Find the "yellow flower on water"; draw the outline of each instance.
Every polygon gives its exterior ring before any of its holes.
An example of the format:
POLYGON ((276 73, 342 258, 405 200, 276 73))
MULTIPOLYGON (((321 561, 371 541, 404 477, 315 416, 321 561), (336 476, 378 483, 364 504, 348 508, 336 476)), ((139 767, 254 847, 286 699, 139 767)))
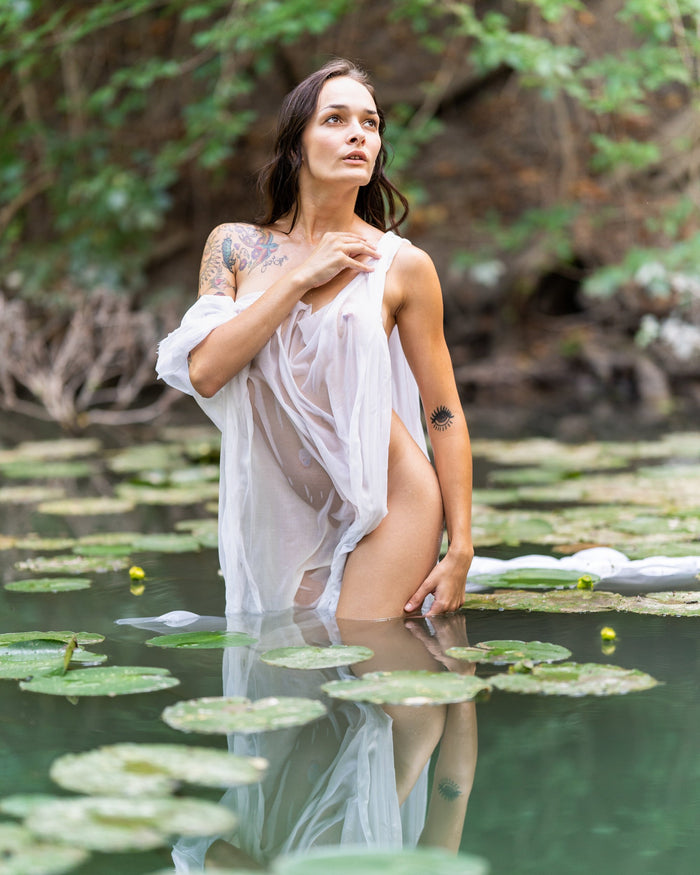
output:
POLYGON ((602 628, 600 634, 603 641, 615 641, 617 637, 615 630, 611 627, 606 626, 602 628))
POLYGON ((130 567, 128 572, 131 580, 143 580, 145 577, 145 573, 142 567, 136 566, 130 567))
POLYGON ((577 589, 582 590, 593 590, 593 578, 589 575, 582 575, 577 582, 577 589))

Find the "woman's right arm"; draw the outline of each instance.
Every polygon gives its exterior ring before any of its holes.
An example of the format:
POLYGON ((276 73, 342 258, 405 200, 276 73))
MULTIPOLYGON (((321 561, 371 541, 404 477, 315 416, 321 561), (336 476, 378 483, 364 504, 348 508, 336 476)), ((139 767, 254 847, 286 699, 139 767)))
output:
MULTIPOLYGON (((378 258, 377 250, 361 236, 343 232, 325 233, 320 242, 305 261, 290 270, 266 289, 254 302, 235 317, 216 328, 190 352, 188 359, 190 380, 194 389, 204 397, 211 397, 252 360, 305 293, 324 284, 344 270, 370 272, 373 268, 357 259, 364 256, 378 258)), ((235 299, 238 279, 237 265, 231 255, 230 241, 238 225, 220 225, 210 234, 204 250, 200 272, 200 294, 225 294, 235 299)))

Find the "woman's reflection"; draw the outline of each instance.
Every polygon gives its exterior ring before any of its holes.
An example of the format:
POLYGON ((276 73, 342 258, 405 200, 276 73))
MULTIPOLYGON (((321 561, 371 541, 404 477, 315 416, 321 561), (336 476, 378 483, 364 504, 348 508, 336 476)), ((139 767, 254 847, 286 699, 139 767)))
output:
POLYGON ((270 766, 261 784, 230 788, 221 801, 235 812, 240 822, 235 834, 217 839, 179 840, 172 853, 178 872, 201 871, 205 861, 223 866, 263 866, 280 854, 306 851, 320 846, 349 844, 381 848, 435 845, 458 851, 476 763, 477 739, 475 706, 473 702, 430 706, 381 706, 329 699, 319 688, 328 681, 355 677, 370 671, 398 669, 471 672, 474 665, 445 657, 447 647, 467 644, 464 615, 455 614, 426 619, 375 621, 323 620, 313 611, 228 618, 229 629, 248 632, 259 640, 253 648, 227 648, 223 662, 223 695, 257 699, 270 696, 304 696, 324 699, 329 714, 306 726, 250 735, 230 733, 227 744, 231 753, 266 757, 270 766), (308 645, 321 646, 338 643, 367 646, 375 653, 371 659, 347 668, 294 670, 263 664, 260 654, 273 648, 308 645), (428 766, 439 743, 431 791, 428 799, 428 766))

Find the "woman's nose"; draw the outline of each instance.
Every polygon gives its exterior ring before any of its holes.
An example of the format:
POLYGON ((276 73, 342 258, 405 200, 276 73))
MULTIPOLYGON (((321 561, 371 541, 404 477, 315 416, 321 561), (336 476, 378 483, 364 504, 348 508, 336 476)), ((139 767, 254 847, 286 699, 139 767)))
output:
POLYGON ((348 134, 348 141, 352 143, 362 142, 365 138, 364 131, 360 125, 354 125, 348 134))

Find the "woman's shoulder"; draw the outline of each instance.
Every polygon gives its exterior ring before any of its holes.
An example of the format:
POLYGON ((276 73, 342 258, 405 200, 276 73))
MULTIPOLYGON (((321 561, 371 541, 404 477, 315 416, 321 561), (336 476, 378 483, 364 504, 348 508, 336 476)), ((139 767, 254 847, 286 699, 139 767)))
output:
POLYGON ((409 278, 413 280, 423 280, 435 274, 436 270, 432 259, 426 251, 406 240, 405 245, 401 245, 396 252, 393 263, 398 274, 403 278, 409 278))

